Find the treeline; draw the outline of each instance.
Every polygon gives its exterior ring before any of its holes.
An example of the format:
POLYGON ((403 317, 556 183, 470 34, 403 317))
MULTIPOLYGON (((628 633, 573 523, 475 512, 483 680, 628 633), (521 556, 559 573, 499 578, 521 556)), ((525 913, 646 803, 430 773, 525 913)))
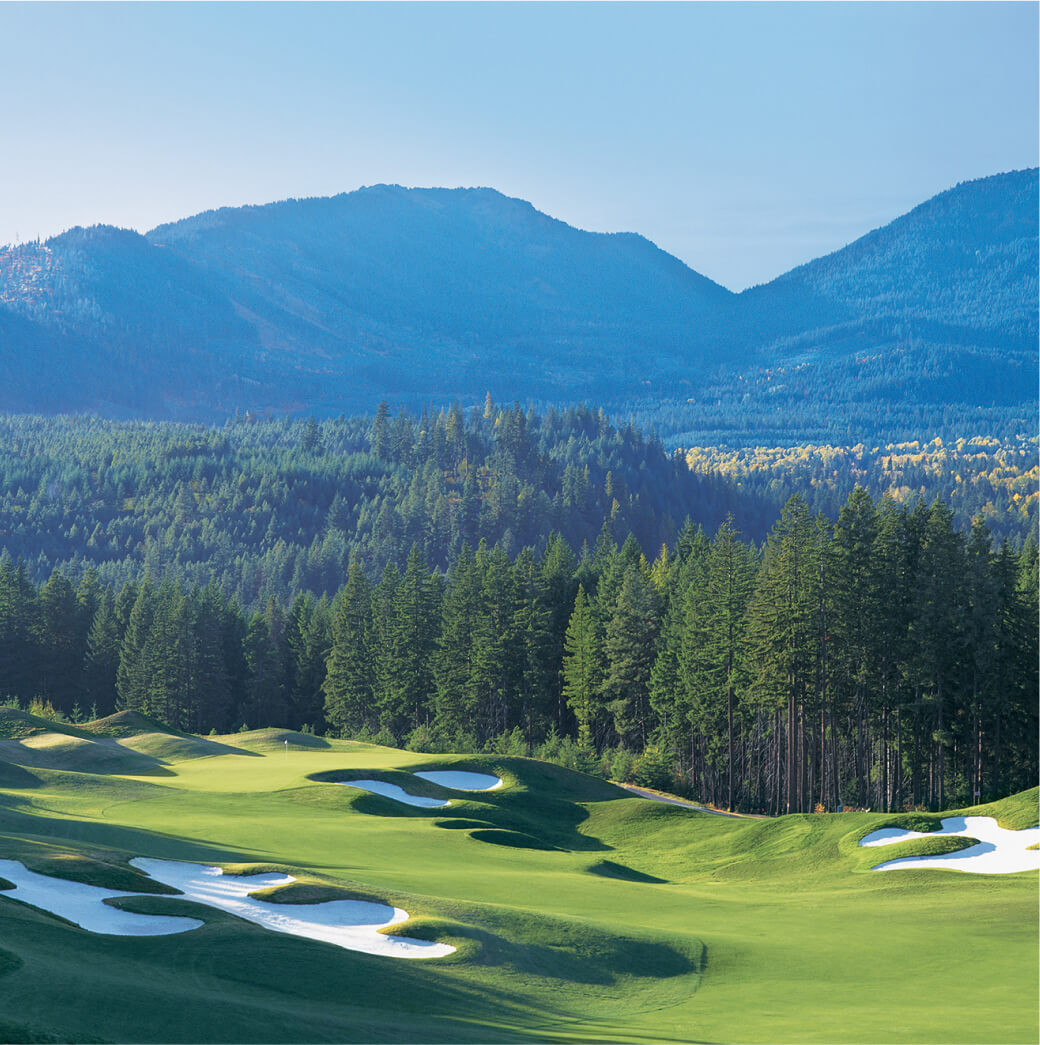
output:
POLYGON ((944 503, 909 508, 856 489, 833 525, 793 497, 761 549, 743 541, 728 520, 710 538, 688 522, 651 562, 631 535, 619 547, 606 530, 578 555, 557 533, 538 551, 464 544, 448 570, 435 569, 414 546, 402 570, 390 562, 376 581, 354 560, 334 596, 301 594, 286 605, 271 598, 262 611, 249 612, 213 584, 189 587, 149 577, 110 588, 89 570, 76 586, 59 571, 37 588, 19 562, 0 560, 0 696, 74 718, 97 717, 120 707, 140 711, 199 734, 270 725, 367 738, 420 750, 565 751, 575 766, 682 790, 720 806, 777 813, 847 805, 891 809, 969 804, 1033 785, 1037 775, 1037 549, 994 548, 983 524, 962 535, 944 503))
POLYGON ((541 553, 554 530, 576 549, 595 541, 605 524, 620 543, 631 534, 652 555, 687 516, 712 532, 731 511, 747 532, 764 534, 776 513, 719 477, 692 475, 682 459, 630 426, 616 427, 602 411, 581 407, 543 413, 495 404, 489 398, 481 408, 392 413, 384 403, 373 417, 289 421, 239 417, 218 428, 167 423, 118 423, 89 418, 0 417, 0 549, 25 562, 30 580, 42 584, 57 569, 76 583, 91 569, 110 588, 149 574, 189 587, 214 583, 245 606, 290 601, 299 591, 333 595, 353 559, 374 579, 388 561, 402 568, 413 545, 431 567, 447 567, 467 545, 485 540, 513 556, 526 545, 541 553))

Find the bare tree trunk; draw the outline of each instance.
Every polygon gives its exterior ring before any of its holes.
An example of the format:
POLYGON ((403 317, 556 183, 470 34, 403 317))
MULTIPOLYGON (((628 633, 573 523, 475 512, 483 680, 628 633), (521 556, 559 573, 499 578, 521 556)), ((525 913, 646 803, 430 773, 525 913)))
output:
POLYGON ((897 704, 896 712, 897 746, 896 791, 897 809, 902 810, 903 806, 903 761, 902 738, 901 713, 901 705, 897 704))
POLYGON ((940 677, 937 688, 937 731, 939 735, 937 775, 938 805, 939 810, 944 809, 945 799, 944 787, 945 759, 944 720, 942 678, 940 677))
POLYGON ((889 756, 888 733, 888 712, 887 701, 883 694, 882 725, 882 741, 881 792, 882 797, 881 804, 884 811, 890 811, 889 787, 889 756))
POLYGON ((796 784, 795 777, 796 755, 796 720, 796 703, 793 680, 789 677, 788 684, 787 733, 786 739, 787 755, 786 792, 785 809, 788 814, 795 812, 794 804, 796 784))
POLYGON ((730 653, 727 674, 728 689, 727 696, 728 757, 728 789, 727 807, 731 812, 734 808, 734 763, 735 759, 734 744, 734 692, 732 684, 732 653, 730 653))
POLYGON ((921 804, 921 786, 920 733, 920 694, 919 683, 915 683, 914 696, 914 721, 912 781, 912 799, 914 807, 921 804))

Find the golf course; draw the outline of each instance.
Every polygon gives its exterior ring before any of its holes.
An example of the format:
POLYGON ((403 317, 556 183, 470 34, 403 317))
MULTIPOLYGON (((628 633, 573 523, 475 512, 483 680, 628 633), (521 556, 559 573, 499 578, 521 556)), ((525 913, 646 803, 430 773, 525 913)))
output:
POLYGON ((520 757, 430 755, 276 729, 203 737, 176 732, 132 711, 76 726, 0 708, 0 1040, 8 1042, 1033 1042, 1037 1041, 1038 905, 1035 836, 1015 834, 1037 826, 1037 789, 968 810, 902 814, 859 812, 730 818, 639 796, 604 780, 520 757), (990 863, 915 867, 908 858, 965 852, 975 845, 990 863), (1005 843, 1019 850, 1010 873, 992 857, 1005 843))

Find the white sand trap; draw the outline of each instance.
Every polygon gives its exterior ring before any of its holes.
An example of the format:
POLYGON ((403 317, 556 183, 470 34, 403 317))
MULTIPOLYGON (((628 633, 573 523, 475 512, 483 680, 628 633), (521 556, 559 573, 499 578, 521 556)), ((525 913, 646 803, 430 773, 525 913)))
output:
POLYGON ((249 893, 295 881, 291 875, 265 874, 249 876, 225 875, 218 867, 137 857, 130 863, 157 880, 181 890, 185 899, 211 906, 271 930, 325 942, 363 953, 401 958, 432 958, 454 953, 454 947, 429 941, 382 935, 376 930, 407 920, 408 912, 383 904, 350 900, 305 904, 276 904, 250 897, 249 893))
POLYGON ((918 832, 887 828, 874 831, 860 840, 859 845, 866 847, 885 846, 913 839, 935 837, 939 835, 971 837, 979 840, 978 844, 956 852, 931 856, 906 857, 875 865, 874 870, 887 870, 917 868, 938 868, 982 874, 1003 874, 1040 869, 1040 851, 1027 848, 1040 842, 1040 826, 1017 831, 1001 828, 993 817, 951 817, 942 819, 940 832, 918 832))
POLYGON ((413 775, 448 789, 474 792, 495 790, 503 786, 503 780, 494 775, 463 771, 431 771, 427 772, 415 772, 413 775))
POLYGON ((387 797, 402 803, 418 807, 429 808, 445 807, 450 805, 449 801, 410 794, 397 785, 385 782, 372 780, 340 781, 343 786, 352 787, 387 797))
POLYGON ((153 936, 180 933, 200 927, 204 922, 194 918, 138 914, 120 910, 101 901, 110 898, 153 894, 126 893, 43 875, 30 871, 17 861, 0 860, 0 876, 14 883, 16 889, 0 891, 0 898, 10 897, 62 917, 89 931, 99 934, 133 936, 153 936))

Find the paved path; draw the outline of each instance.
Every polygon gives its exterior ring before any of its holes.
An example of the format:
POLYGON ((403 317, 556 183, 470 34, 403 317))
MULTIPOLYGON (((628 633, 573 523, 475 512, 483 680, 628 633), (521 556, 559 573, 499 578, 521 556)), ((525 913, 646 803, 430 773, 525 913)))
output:
POLYGON ((685 800, 669 796, 632 785, 622 783, 619 786, 643 798, 671 804, 675 804, 702 812, 732 818, 746 818, 740 814, 725 812, 707 807, 685 800))

